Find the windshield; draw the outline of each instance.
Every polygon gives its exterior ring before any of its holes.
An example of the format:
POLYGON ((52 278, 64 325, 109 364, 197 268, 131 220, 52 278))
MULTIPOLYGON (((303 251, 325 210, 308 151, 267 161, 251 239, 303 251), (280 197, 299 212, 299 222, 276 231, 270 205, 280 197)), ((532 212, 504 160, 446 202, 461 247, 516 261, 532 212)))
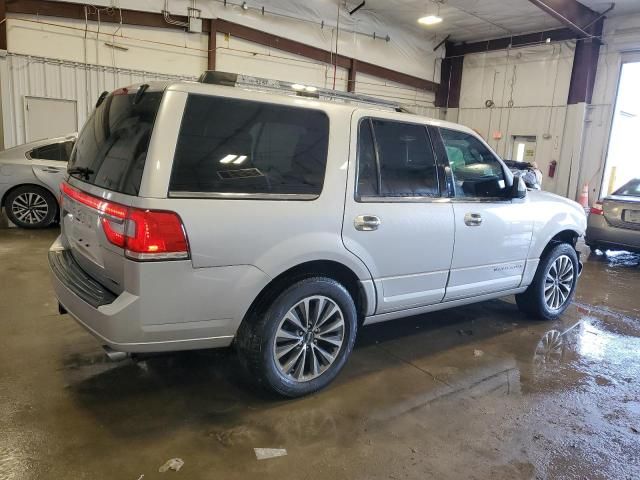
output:
POLYGON ((640 179, 634 179, 629 182, 616 191, 615 190, 614 195, 631 196, 640 197, 640 179))
POLYGON ((84 126, 78 138, 68 166, 68 171, 70 175, 85 182, 117 192, 133 195, 138 194, 152 130, 163 92, 145 92, 136 100, 136 90, 131 93, 126 89, 119 89, 108 96, 95 110, 84 126))

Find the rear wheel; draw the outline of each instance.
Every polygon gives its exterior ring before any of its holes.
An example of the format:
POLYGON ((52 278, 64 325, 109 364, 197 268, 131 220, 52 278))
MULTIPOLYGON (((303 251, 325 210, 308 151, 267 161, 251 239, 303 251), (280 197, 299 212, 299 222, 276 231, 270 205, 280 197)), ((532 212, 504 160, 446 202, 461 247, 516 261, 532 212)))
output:
POLYGON ((355 341, 357 325, 356 305, 345 287, 333 279, 322 277, 314 277, 298 281, 280 294, 266 309, 244 322, 238 333, 238 348, 241 359, 252 377, 261 385, 283 396, 296 397, 311 393, 328 385, 339 373, 351 352, 355 341))
POLYGON ((6 213, 9 219, 16 225, 23 228, 32 229, 43 228, 48 226, 54 221, 57 216, 58 207, 55 198, 47 189, 33 185, 26 185, 13 189, 7 196, 5 202, 6 213))
POLYGON ((540 262, 532 283, 525 292, 516 296, 516 301, 520 310, 530 316, 548 320, 555 319, 565 311, 573 297, 577 280, 578 268, 577 254, 571 245, 563 243, 552 248, 540 262))

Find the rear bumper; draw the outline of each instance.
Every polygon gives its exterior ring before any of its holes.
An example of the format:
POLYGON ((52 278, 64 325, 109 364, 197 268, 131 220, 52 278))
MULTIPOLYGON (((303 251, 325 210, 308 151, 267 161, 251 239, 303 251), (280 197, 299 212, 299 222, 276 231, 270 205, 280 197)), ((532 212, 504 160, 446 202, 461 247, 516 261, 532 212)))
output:
POLYGON ((635 251, 640 251, 640 230, 635 230, 615 227, 609 224, 602 215, 589 215, 588 224, 585 237, 586 244, 592 247, 616 249, 635 251))
MULTIPOLYGON (((72 318, 98 339, 101 344, 121 352, 153 352, 224 347, 231 343, 244 313, 241 305, 221 303, 221 299, 228 298, 232 303, 238 292, 232 292, 234 282, 243 285, 243 278, 237 278, 244 270, 238 271, 228 267, 216 272, 205 272, 192 268, 190 261, 176 262, 159 262, 141 266, 135 262, 126 267, 131 283, 139 289, 134 293, 126 291, 118 295, 114 295, 80 269, 69 251, 65 250, 58 239, 50 249, 49 256, 53 288, 60 304, 72 318)), ((257 275, 252 270, 250 276, 253 281, 257 275)))

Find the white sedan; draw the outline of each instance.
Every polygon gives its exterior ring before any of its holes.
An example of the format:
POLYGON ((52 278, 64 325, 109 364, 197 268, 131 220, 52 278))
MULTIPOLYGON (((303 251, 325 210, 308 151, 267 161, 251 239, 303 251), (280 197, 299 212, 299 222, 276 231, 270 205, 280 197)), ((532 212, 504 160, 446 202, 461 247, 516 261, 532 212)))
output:
POLYGON ((4 207, 7 217, 16 225, 23 228, 43 228, 58 220, 58 208, 59 186, 66 176, 67 164, 77 137, 75 133, 67 136, 36 141, 5 150, 0 153, 0 207, 4 207))

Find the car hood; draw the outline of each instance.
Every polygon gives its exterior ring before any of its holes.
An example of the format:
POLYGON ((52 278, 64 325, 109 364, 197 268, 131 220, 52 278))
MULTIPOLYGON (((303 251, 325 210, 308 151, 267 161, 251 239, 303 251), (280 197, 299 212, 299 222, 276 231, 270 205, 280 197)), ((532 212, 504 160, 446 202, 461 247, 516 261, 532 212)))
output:
POLYGON ((539 190, 532 190, 528 192, 528 196, 532 202, 552 201, 556 202, 561 203, 584 214, 584 208, 578 203, 565 197, 550 192, 539 190))

